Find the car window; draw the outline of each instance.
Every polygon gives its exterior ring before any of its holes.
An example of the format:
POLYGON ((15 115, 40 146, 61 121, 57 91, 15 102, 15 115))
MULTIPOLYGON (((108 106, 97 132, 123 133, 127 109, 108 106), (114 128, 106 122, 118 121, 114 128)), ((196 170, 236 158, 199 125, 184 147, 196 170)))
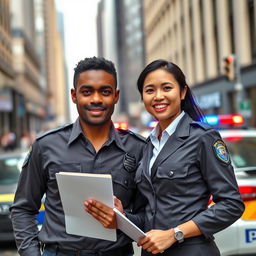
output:
POLYGON ((238 168, 241 167, 251 167, 256 166, 256 159, 255 155, 256 151, 256 138, 254 137, 241 137, 237 136, 239 137, 228 137, 224 139, 227 145, 229 152, 230 152, 233 165, 238 168))
POLYGON ((5 185, 14 184, 18 182, 18 180, 20 173, 23 158, 15 157, 11 157, 4 159, 0 159, 0 185, 5 185))

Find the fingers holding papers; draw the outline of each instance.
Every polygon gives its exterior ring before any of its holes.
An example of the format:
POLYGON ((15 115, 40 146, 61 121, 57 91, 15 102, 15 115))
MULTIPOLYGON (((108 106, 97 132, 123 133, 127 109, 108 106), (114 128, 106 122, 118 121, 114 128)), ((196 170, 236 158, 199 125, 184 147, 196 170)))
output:
POLYGON ((111 208, 104 204, 94 199, 90 199, 84 202, 84 204, 85 210, 101 223, 105 228, 115 229, 117 228, 116 215, 112 208, 111 208))

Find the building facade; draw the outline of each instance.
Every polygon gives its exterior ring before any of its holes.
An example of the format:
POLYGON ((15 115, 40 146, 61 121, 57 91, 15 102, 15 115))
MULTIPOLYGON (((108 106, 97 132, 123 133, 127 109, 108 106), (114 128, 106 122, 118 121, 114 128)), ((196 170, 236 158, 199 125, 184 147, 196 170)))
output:
POLYGON ((250 126, 256 126, 256 80, 253 78, 256 77, 256 12, 255 8, 256 4, 256 0, 161 0, 157 1, 151 0, 144 0, 144 21, 146 52, 146 62, 161 58, 167 59, 179 65, 186 75, 188 84, 190 85, 200 105, 206 113, 213 114, 241 113, 245 115, 250 126), (230 55, 235 56, 238 67, 237 79, 230 81, 226 79, 223 66, 223 59, 230 55))
POLYGON ((142 0, 125 0, 121 1, 107 0, 103 0, 99 2, 98 9, 97 23, 98 43, 98 55, 104 57, 111 59, 116 64, 119 79, 118 84, 120 91, 120 98, 118 108, 116 109, 114 119, 123 120, 127 120, 130 125, 137 125, 140 117, 140 113, 141 103, 139 94, 136 88, 136 81, 140 72, 144 66, 145 55, 144 50, 143 15, 142 0))
POLYGON ((14 80, 15 74, 12 65, 12 40, 10 18, 10 0, 1 0, 0 3, 0 137, 6 132, 11 130, 13 126, 14 128, 15 118, 14 112, 15 106, 15 95, 14 80))
POLYGON ((49 128, 64 124, 70 120, 69 113, 69 107, 68 109, 69 102, 67 99, 67 94, 69 95, 67 84, 65 68, 65 63, 64 48, 63 37, 58 27, 58 19, 56 11, 55 4, 54 0, 43 0, 44 6, 44 15, 45 37, 46 80, 47 86, 47 118, 48 128, 49 128))

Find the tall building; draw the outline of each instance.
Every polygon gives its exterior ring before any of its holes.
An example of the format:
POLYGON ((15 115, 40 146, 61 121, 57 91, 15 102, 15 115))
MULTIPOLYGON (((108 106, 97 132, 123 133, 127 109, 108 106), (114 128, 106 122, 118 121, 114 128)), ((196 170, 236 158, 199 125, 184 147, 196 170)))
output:
POLYGON ((68 108, 69 101, 67 99, 67 94, 69 94, 67 87, 65 68, 64 47, 63 38, 58 27, 58 18, 56 12, 55 4, 54 0, 44 0, 44 15, 45 35, 46 57, 46 72, 47 94, 47 104, 48 108, 47 113, 47 119, 49 126, 62 125, 70 120, 68 108))
POLYGON ((14 86, 14 80, 15 74, 12 65, 12 41, 10 21, 10 0, 1 0, 0 3, 0 137, 5 132, 10 131, 14 127, 15 119, 14 111, 15 105, 15 94, 16 94, 14 86))
POLYGON ((14 103, 15 101, 15 107, 13 113, 15 121, 14 127, 17 138, 20 138, 21 134, 26 131, 33 132, 37 132, 41 130, 46 113, 45 108, 46 104, 44 94, 45 96, 45 90, 40 81, 41 64, 39 56, 36 51, 35 38, 36 38, 35 25, 35 17, 34 0, 11 0, 11 10, 12 18, 11 22, 13 41, 12 49, 13 51, 13 67, 15 71, 15 86, 16 93, 14 103))
POLYGON ((118 111, 128 120, 131 125, 137 125, 140 115, 140 111, 141 105, 140 96, 136 88, 136 82, 139 73, 144 66, 144 46, 143 23, 142 13, 143 9, 141 0, 126 0, 120 1, 106 0, 102 0, 98 6, 97 26, 98 30, 98 52, 99 56, 108 57, 114 61, 117 67, 119 77, 120 99, 119 107, 118 111))
POLYGON ((161 0, 157 1, 151 0, 144 0, 144 14, 146 54, 146 62, 161 58, 170 60, 178 64, 182 69, 186 75, 188 84, 192 87, 200 105, 206 113, 215 113, 219 114, 239 112, 245 114, 248 119, 248 124, 256 127, 256 81, 252 78, 256 76, 256 19, 255 0, 161 0), (231 55, 235 56, 238 67, 237 77, 242 78, 232 81, 227 80, 224 72, 223 63, 224 58, 231 55))

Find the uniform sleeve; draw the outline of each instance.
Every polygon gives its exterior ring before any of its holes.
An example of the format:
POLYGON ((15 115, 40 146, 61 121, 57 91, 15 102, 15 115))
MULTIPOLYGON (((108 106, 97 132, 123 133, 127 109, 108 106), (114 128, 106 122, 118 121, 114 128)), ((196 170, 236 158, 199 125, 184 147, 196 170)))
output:
POLYGON ((208 130, 205 135, 202 136, 198 156, 198 160, 203 177, 213 198, 215 204, 199 214, 192 219, 198 226, 202 232, 206 237, 210 237, 213 234, 227 227, 237 220, 242 214, 244 210, 244 205, 240 195, 232 164, 231 166, 227 149, 225 152, 225 144, 223 143, 219 133, 214 130, 208 130), (224 146, 224 152, 218 152, 218 145, 224 146))
POLYGON ((29 158, 24 162, 21 174, 19 180, 18 185, 15 196, 14 202, 11 208, 11 218, 13 226, 16 243, 19 252, 21 256, 34 256, 41 255, 39 243, 38 238, 38 232, 36 215, 39 211, 41 204, 41 200, 45 191, 46 177, 44 177, 42 169, 42 157, 39 146, 38 142, 36 141, 33 146, 31 151, 27 157, 29 158))
POLYGON ((146 202, 147 202, 143 195, 140 193, 138 189, 136 189, 136 191, 133 202, 134 202, 132 212, 125 211, 125 213, 128 219, 141 229, 144 229, 145 215, 145 210, 146 202))

